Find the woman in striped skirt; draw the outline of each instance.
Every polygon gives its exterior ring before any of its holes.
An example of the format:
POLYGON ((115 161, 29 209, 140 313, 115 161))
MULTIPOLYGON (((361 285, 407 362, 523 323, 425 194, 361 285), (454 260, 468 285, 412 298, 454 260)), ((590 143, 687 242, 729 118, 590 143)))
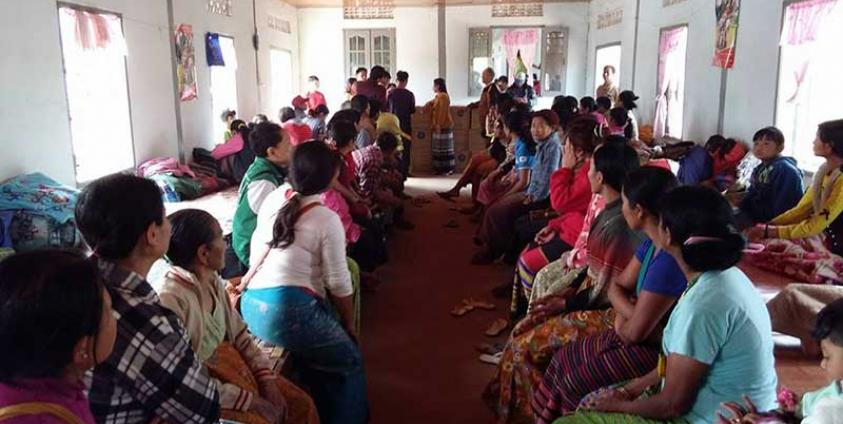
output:
POLYGON ((644 232, 649 238, 640 245, 636 254, 624 271, 609 287, 608 296, 616 315, 614 329, 582 337, 564 346, 557 351, 546 372, 542 384, 534 393, 532 405, 538 424, 548 424, 559 416, 574 412, 583 398, 593 391, 644 375, 656 366, 660 350, 661 325, 686 286, 688 281, 674 258, 661 248, 665 237, 659 233, 659 216, 655 208, 663 194, 678 185, 676 178, 668 170, 652 167, 644 167, 629 174, 622 195, 622 212, 630 229, 644 232))
POLYGON ((424 112, 431 115, 431 125, 432 135, 431 139, 432 149, 432 162, 434 173, 442 175, 449 175, 454 172, 455 166, 455 151, 453 133, 453 121, 450 110, 450 100, 447 90, 446 84, 444 78, 438 78, 433 81, 434 98, 425 105, 424 112))

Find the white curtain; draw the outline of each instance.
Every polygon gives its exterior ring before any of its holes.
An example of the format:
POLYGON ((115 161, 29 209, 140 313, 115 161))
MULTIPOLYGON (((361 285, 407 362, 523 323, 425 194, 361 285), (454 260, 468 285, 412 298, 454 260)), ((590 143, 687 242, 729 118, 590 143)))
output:
POLYGON ((687 27, 680 27, 674 29, 663 31, 660 38, 659 51, 658 80, 654 126, 654 136, 658 139, 667 135, 677 137, 681 137, 683 121, 682 110, 684 99, 685 64, 687 41, 687 27))

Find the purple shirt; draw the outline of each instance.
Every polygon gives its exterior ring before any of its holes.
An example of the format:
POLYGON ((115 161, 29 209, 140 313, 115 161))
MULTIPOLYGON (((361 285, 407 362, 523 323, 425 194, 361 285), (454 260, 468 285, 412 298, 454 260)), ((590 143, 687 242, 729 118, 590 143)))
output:
POLYGON ((413 93, 407 89, 401 88, 395 88, 390 93, 387 102, 387 110, 399 118, 401 130, 408 134, 412 134, 411 115, 415 112, 416 106, 416 101, 413 93))
MULTIPOLYGON (((89 406, 88 400, 83 393, 84 385, 80 383, 76 385, 60 379, 39 379, 23 380, 10 385, 0 383, 0 408, 30 402, 40 402, 56 404, 66 409, 86 424, 94 424, 95 422, 89 406)), ((51 414, 37 414, 20 416, 4 421, 4 424, 64 424, 63 420, 51 414)))

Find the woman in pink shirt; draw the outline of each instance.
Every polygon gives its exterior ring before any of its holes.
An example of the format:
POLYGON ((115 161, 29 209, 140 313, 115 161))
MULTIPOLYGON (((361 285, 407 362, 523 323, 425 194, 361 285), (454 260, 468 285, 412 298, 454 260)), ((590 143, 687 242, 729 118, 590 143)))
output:
POLYGON ((86 259, 81 253, 61 250, 47 250, 14 255, 0 263, 0 346, 4 347, 0 352, 0 420, 5 424, 95 423, 86 397, 83 377, 87 371, 110 355, 116 339, 116 321, 111 308, 111 300, 100 279, 96 262, 86 259))

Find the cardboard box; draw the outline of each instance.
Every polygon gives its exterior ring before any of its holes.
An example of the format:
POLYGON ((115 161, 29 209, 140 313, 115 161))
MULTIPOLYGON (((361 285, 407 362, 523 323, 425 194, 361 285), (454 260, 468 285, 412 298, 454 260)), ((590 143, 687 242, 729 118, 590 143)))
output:
POLYGON ((458 129, 453 131, 454 143, 454 151, 460 151, 471 152, 469 142, 470 138, 470 130, 466 129, 458 129))
POLYGON ((411 154, 411 172, 414 174, 423 174, 432 172, 432 160, 431 137, 429 129, 425 128, 413 128, 413 138, 411 154))
POLYGON ((430 126, 430 116, 424 113, 423 107, 417 107, 415 112, 411 116, 411 125, 413 129, 420 128, 426 128, 430 126))
POLYGON ((469 128, 473 130, 477 130, 477 132, 485 128, 485 119, 481 116, 479 108, 475 108, 470 110, 470 121, 469 128))
POLYGON ((470 111, 468 107, 464 106, 451 106, 451 113, 454 124, 454 129, 459 130, 470 129, 470 111))
POLYGON ((486 150, 488 145, 488 139, 482 136, 478 130, 472 129, 469 133, 469 150, 473 153, 481 152, 486 150))
POLYGON ((456 172, 463 172, 468 164, 472 156, 472 152, 465 150, 456 150, 455 154, 456 172))

